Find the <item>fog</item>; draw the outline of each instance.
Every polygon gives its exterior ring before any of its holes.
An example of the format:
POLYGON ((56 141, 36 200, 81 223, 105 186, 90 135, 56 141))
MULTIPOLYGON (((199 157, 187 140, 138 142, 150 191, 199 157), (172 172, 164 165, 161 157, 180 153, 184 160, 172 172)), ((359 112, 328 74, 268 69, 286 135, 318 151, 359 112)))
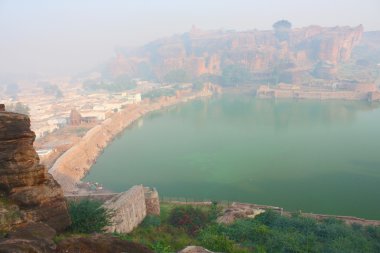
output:
POLYGON ((377 14, 380 9, 380 0, 341 0, 333 1, 329 0, 311 1, 300 0, 278 1, 213 0, 207 1, 198 0, 185 2, 169 0, 155 1, 151 0, 141 1, 76 1, 72 0, 60 1, 13 1, 0 0, 0 78, 5 77, 29 74, 36 75, 70 75, 89 70, 104 63, 114 55, 115 48, 122 47, 134 47, 158 38, 188 31, 192 25, 205 29, 233 29, 238 30, 261 29, 271 29, 272 24, 279 19, 289 19, 295 28, 315 24, 323 26, 349 25, 356 26, 362 23, 366 31, 373 30, 380 30, 380 21, 377 14))

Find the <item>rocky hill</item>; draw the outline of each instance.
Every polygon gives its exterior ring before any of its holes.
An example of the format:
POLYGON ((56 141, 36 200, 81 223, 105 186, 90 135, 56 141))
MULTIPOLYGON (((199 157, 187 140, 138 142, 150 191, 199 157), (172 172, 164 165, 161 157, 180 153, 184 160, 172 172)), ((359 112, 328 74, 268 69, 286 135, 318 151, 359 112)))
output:
POLYGON ((107 70, 110 75, 114 77, 125 74, 135 77, 153 77, 161 79, 175 71, 183 71, 189 76, 196 77, 204 74, 213 75, 221 75, 225 68, 232 65, 241 67, 254 74, 256 79, 260 81, 271 79, 275 73, 281 72, 284 81, 295 82, 301 82, 304 74, 317 73, 324 74, 328 65, 328 72, 335 73, 337 65, 349 61, 353 49, 361 40, 363 33, 362 25, 355 27, 334 27, 328 28, 317 26, 312 26, 296 29, 260 31, 256 30, 240 32, 234 31, 204 31, 194 28, 189 32, 155 41, 133 51, 119 51, 116 58, 110 63, 107 70), (317 71, 322 67, 324 71, 317 71))

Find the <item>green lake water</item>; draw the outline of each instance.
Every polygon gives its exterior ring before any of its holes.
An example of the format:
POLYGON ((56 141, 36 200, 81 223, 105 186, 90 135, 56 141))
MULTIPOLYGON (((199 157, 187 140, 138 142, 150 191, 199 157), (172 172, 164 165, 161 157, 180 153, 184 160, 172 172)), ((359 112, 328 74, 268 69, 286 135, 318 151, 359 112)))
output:
POLYGON ((114 191, 123 191, 137 184, 156 187, 161 195, 167 197, 184 197, 198 200, 202 199, 236 201, 279 206, 289 210, 300 210, 307 212, 346 215, 351 215, 371 219, 380 219, 380 105, 363 102, 328 101, 261 100, 248 95, 225 95, 223 96, 189 102, 147 115, 127 129, 107 147, 87 176, 86 181, 95 181, 114 191))

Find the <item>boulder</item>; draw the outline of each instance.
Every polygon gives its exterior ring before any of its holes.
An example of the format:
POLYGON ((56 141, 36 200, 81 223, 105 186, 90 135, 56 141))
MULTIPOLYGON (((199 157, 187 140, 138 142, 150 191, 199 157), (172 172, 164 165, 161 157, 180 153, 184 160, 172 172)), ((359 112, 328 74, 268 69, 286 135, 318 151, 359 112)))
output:
POLYGON ((178 252, 179 253, 213 253, 213 252, 206 249, 202 247, 198 246, 187 246, 187 247, 178 252))

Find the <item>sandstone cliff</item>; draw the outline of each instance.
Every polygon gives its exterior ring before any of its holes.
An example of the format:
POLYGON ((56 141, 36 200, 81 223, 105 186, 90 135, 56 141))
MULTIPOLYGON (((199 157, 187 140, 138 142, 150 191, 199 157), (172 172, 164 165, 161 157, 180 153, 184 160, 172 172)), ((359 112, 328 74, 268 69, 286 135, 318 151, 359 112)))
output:
POLYGON ((7 112, 0 112, 0 195, 13 205, 17 206, 21 221, 17 221, 20 223, 29 221, 44 222, 53 228, 59 231, 64 229, 70 225, 70 220, 67 210, 66 203, 63 196, 63 192, 59 185, 47 171, 45 167, 39 163, 39 158, 33 147, 35 135, 30 129, 30 122, 29 117, 25 115, 7 112))
POLYGON ((219 75, 224 67, 230 65, 239 65, 245 67, 262 78, 267 77, 265 74, 281 69, 292 77, 300 75, 299 71, 313 70, 319 62, 325 62, 334 65, 350 60, 352 50, 360 41, 363 31, 363 26, 353 27, 337 27, 327 28, 316 26, 312 26, 299 29, 293 29, 290 33, 288 39, 280 41, 277 39, 274 31, 259 31, 255 30, 242 32, 230 31, 203 31, 196 29, 184 34, 158 40, 151 43, 133 52, 125 52, 119 51, 117 57, 109 64, 108 69, 111 75, 116 76, 127 73, 132 76, 139 76, 144 75, 142 69, 151 71, 156 77, 161 78, 171 71, 178 69, 184 69, 189 75, 196 76, 207 74, 219 75))

